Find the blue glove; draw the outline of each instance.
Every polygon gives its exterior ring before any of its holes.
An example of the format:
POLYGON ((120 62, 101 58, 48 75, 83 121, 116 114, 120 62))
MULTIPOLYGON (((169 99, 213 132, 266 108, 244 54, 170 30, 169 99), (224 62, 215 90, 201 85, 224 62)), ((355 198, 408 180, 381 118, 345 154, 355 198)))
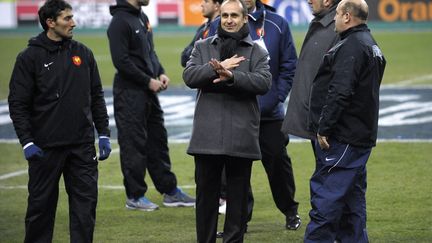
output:
POLYGON ((109 157, 111 150, 111 146, 110 144, 109 137, 105 136, 100 136, 99 139, 99 160, 101 160, 101 161, 106 159, 109 157))
POLYGON ((24 147, 24 154, 26 159, 28 160, 38 158, 42 158, 43 156, 43 151, 37 146, 31 142, 31 143, 26 144, 24 147))

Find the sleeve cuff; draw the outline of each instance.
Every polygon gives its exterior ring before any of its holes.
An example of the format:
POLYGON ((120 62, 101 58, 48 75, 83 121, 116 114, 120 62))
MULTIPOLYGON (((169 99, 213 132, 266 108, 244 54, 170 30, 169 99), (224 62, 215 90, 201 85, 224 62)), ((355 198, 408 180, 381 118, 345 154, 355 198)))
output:
POLYGON ((30 142, 26 144, 23 146, 23 149, 25 149, 34 144, 33 142, 30 142))

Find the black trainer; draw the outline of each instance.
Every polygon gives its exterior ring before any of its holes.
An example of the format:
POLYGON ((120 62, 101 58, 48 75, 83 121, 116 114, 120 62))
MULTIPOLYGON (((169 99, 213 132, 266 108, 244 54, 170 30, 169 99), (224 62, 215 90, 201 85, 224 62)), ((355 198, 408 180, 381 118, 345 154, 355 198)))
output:
MULTIPOLYGON (((223 238, 224 232, 222 231, 217 231, 216 234, 216 238, 223 238)), ((249 232, 248 231, 248 225, 246 225, 245 229, 245 233, 249 232)))
POLYGON ((223 236, 224 232, 222 231, 217 231, 216 234, 216 238, 223 238, 223 236))
POLYGON ((286 217, 286 229, 291 230, 297 230, 301 225, 301 220, 299 216, 300 215, 296 215, 292 216, 286 217))

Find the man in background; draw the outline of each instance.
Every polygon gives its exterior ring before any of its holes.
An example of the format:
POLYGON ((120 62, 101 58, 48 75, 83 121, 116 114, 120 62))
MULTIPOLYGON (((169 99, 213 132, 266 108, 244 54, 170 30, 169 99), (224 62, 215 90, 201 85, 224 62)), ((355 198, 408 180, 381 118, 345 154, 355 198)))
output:
POLYGON ((69 203, 69 218, 70 242, 92 242, 96 218, 98 167, 98 162, 94 142, 95 138, 94 129, 99 135, 99 160, 107 159, 111 151, 109 136, 108 116, 101 82, 96 62, 91 50, 79 42, 72 40, 75 25, 71 5, 62 0, 47 0, 38 11, 40 23, 44 31, 37 36, 30 39, 27 48, 18 55, 10 82, 8 100, 11 119, 29 165, 28 198, 27 212, 25 218, 25 242, 52 242, 59 191, 59 179, 63 176, 69 203))
POLYGON ((198 28, 194 37, 190 43, 183 51, 181 55, 181 66, 186 67, 187 60, 188 61, 194 47, 195 42, 198 40, 207 38, 210 30, 211 24, 219 15, 220 11, 220 6, 224 0, 202 0, 201 9, 203 17, 207 18, 207 21, 198 28))
POLYGON ((259 97, 259 101, 261 114, 260 125, 260 134, 259 139, 262 156, 261 160, 266 171, 275 204, 285 217, 285 227, 289 230, 296 230, 301 226, 301 221, 298 212, 298 203, 295 199, 295 183, 291 160, 287 152, 286 147, 289 142, 289 137, 282 134, 281 130, 282 122, 284 118, 284 110, 283 105, 291 89, 294 75, 296 69, 297 55, 288 22, 282 17, 275 13, 259 0, 245 0, 249 13, 249 27, 252 39, 263 47, 268 51, 270 60, 269 61, 270 71, 272 75, 272 86, 270 91, 259 97))
POLYGON ((309 117, 309 127, 317 136, 315 147, 315 154, 317 158, 316 169, 310 180, 311 198, 310 222, 307 227, 304 240, 308 243, 313 242, 353 242, 364 243, 369 242, 366 227, 366 199, 367 175, 366 164, 377 139, 379 103, 379 91, 386 63, 384 56, 371 34, 366 23, 368 16, 368 4, 363 0, 342 0, 336 8, 335 23, 335 30, 339 35, 341 40, 325 54, 313 83, 309 117))
POLYGON ((187 206, 194 206, 195 200, 178 188, 176 176, 171 170, 171 163, 168 149, 167 132, 164 126, 163 112, 157 94, 163 90, 167 89, 170 81, 155 52, 153 41, 153 34, 148 18, 140 8, 149 4, 149 0, 117 0, 117 5, 110 6, 110 11, 113 17, 107 31, 112 59, 114 65, 117 71, 114 78, 113 90, 114 98, 114 113, 118 134, 118 141, 120 148, 120 159, 126 193, 126 208, 144 211, 152 211, 158 209, 158 205, 150 201, 145 195, 148 188, 144 178, 147 169, 157 190, 164 195, 163 204, 168 207, 187 206))
MULTIPOLYGON (((334 30, 334 20, 337 4, 340 0, 307 0, 311 7, 314 18, 309 25, 308 31, 303 42, 301 51, 299 57, 286 113, 282 126, 282 132, 287 136, 291 134, 302 138, 314 140, 317 135, 307 129, 308 119, 310 95, 313 80, 316 75, 323 56, 340 38, 334 30)), ((315 143, 312 140, 312 145, 315 143)))

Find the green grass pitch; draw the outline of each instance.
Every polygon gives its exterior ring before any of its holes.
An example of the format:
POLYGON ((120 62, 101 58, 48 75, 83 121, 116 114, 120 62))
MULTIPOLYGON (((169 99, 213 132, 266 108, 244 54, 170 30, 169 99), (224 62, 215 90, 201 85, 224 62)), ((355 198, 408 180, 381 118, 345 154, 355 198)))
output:
MULTIPOLYGON (((371 242, 432 242, 432 162, 431 155, 432 143, 404 143, 380 142, 373 151, 368 164, 368 189, 367 193, 368 219, 368 231, 371 242)), ((128 211, 124 208, 125 198, 122 182, 118 153, 113 153, 108 160, 99 164, 99 197, 96 227, 94 237, 94 242, 152 242, 169 243, 196 242, 195 233, 195 217, 193 208, 166 208, 161 206, 160 210, 153 212, 128 211)), ((252 220, 249 224, 249 231, 246 235, 245 242, 301 242, 308 219, 309 203, 309 180, 314 168, 313 156, 309 143, 293 143, 288 146, 289 153, 292 158, 297 188, 296 199, 300 202, 299 212, 304 224, 297 232, 284 230, 284 218, 274 205, 264 170, 260 162, 254 162, 252 183, 255 199, 255 206, 252 220)), ((432 32, 402 32, 376 31, 372 30, 386 57, 388 62, 384 80, 384 84, 432 85, 432 47, 432 32)), ((0 242, 22 242, 24 235, 24 218, 27 200, 27 174, 0 180, 0 242)), ((161 33, 155 32, 155 43, 159 57, 172 81, 172 85, 178 86, 183 85, 179 54, 192 38, 193 33, 161 33)), ((28 39, 35 33, 0 34, 0 100, 7 97, 10 75, 17 53, 25 47, 28 39)), ((111 87, 114 70, 111 61, 105 32, 92 34, 76 32, 74 38, 84 43, 92 49, 96 57, 103 82, 105 87, 111 87)), ((185 153, 187 144, 170 144, 170 152, 173 162, 173 171, 177 174, 179 185, 186 185, 185 191, 195 196, 193 159, 185 153)), ((20 145, 0 143, 0 175, 27 169, 20 145)), ((54 235, 54 242, 69 242, 67 194, 61 185, 54 235)), ((151 187, 146 195, 153 201, 162 206, 162 197, 152 186, 151 180, 147 177, 147 182, 151 187)), ((305 32, 293 32, 298 52, 305 32)), ((223 215, 218 228, 222 229, 223 215)))

